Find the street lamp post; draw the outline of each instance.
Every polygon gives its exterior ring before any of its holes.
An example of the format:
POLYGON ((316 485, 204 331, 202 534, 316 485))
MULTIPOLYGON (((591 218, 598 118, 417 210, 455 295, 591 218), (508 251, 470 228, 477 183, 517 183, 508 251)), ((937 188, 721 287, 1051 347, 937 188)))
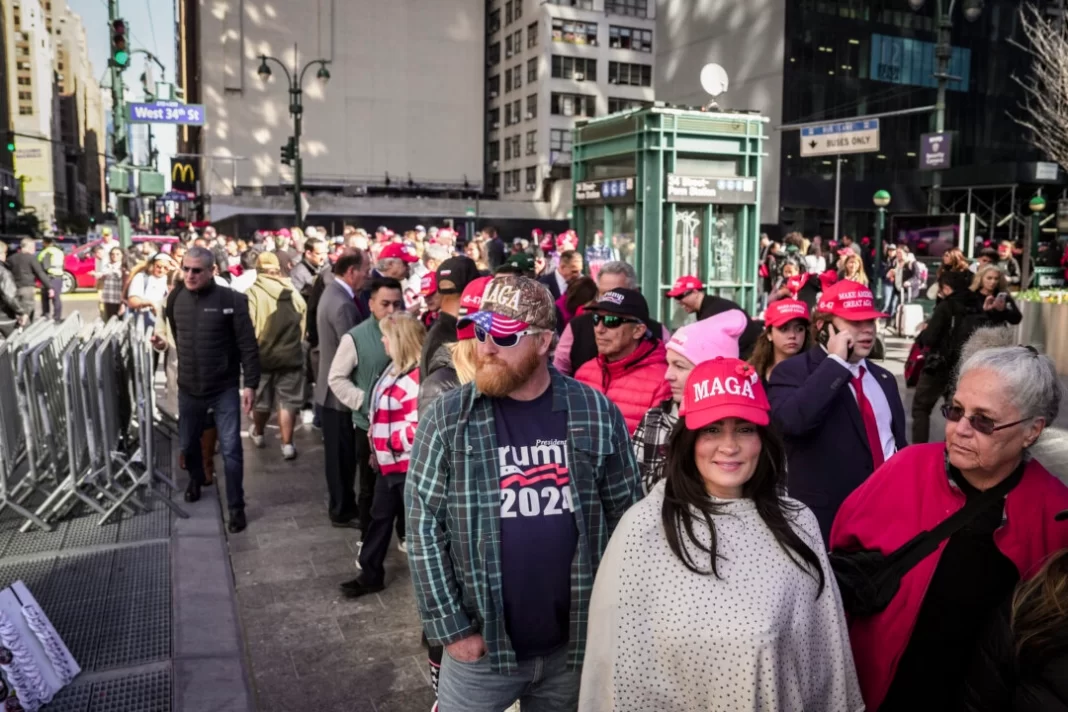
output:
POLYGON ((1033 268, 1036 262, 1041 229, 1041 215, 1047 205, 1045 198, 1039 194, 1031 199, 1028 206, 1032 213, 1030 235, 1022 255, 1024 263, 1021 267, 1021 289, 1027 289, 1031 280, 1033 268))
POLYGON ((878 294, 881 290, 881 285, 883 277, 882 261, 883 257, 883 238, 886 225, 886 209, 892 200, 889 192, 885 190, 878 190, 873 197, 873 202, 877 208, 875 239, 874 272, 874 284, 878 294))
POLYGON ((297 73, 297 46, 294 44, 294 65, 292 74, 282 61, 272 56, 260 55, 261 63, 257 73, 261 80, 265 81, 271 77, 272 72, 268 62, 274 62, 282 69, 289 85, 290 102, 289 112, 294 122, 294 135, 290 142, 294 179, 295 225, 303 229, 302 190, 302 160, 300 154, 300 144, 303 108, 302 102, 304 75, 311 66, 319 65, 316 77, 323 85, 330 79, 330 74, 326 66, 331 60, 321 59, 311 60, 297 73))
MULTIPOLYGON (((952 42, 951 33, 953 26, 952 19, 957 0, 949 0, 948 10, 945 10, 945 0, 935 0, 935 16, 938 23, 938 40, 935 48, 937 91, 934 132, 941 133, 945 131, 946 98, 949 80, 960 78, 949 76, 950 61, 952 57, 952 42)), ((929 210, 930 214, 939 214, 941 209, 940 196, 942 184, 942 170, 935 170, 932 179, 932 187, 930 195, 929 210)), ((962 6, 965 19, 970 22, 976 21, 981 14, 984 6, 983 0, 963 0, 962 6)), ((915 11, 921 10, 927 0, 908 0, 911 8, 915 11)))

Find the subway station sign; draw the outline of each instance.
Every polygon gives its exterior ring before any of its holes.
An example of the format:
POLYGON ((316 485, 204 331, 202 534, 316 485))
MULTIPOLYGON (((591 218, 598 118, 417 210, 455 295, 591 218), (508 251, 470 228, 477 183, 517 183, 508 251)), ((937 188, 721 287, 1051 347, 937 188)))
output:
POLYGON ((575 184, 575 205, 631 204, 635 203, 635 187, 636 179, 632 177, 588 181, 580 181, 575 184))
POLYGON ((683 203, 710 204, 755 204, 757 200, 757 181, 752 178, 719 178, 684 176, 676 174, 667 174, 666 202, 683 203))

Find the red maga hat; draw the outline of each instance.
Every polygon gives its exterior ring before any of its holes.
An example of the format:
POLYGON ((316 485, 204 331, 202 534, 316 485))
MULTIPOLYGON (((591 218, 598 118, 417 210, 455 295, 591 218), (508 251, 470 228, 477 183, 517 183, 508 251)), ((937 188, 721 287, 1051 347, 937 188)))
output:
POLYGON ((867 286, 848 280, 842 280, 828 288, 821 294, 817 309, 822 312, 826 312, 850 321, 864 321, 873 319, 886 318, 887 315, 875 309, 873 293, 867 286))
POLYGON ((770 421, 770 405, 759 376, 750 364, 738 359, 719 357, 697 365, 687 379, 680 415, 685 418, 685 427, 690 430, 699 430, 713 423, 732 417, 737 418, 759 425, 767 425, 770 421))

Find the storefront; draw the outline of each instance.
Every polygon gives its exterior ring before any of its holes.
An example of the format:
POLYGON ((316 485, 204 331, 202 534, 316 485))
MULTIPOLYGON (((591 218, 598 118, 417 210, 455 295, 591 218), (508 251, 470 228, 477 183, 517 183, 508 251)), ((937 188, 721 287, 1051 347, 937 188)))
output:
POLYGON ((718 114, 653 107, 582 122, 576 126, 573 149, 574 223, 589 262, 620 259, 634 265, 654 318, 672 320, 671 303, 661 295, 681 275, 698 275, 710 291, 735 300, 750 310, 755 307, 758 258, 760 174, 766 118, 748 114, 718 114))

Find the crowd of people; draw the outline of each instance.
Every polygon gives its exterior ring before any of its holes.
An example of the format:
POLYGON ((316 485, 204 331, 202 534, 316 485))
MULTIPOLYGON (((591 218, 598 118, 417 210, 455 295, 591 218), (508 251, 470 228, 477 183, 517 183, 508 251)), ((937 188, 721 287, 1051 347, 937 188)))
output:
POLYGON ((523 712, 571 710, 1047 710, 1068 709, 1064 672, 1068 663, 1068 489, 1028 453, 1060 411, 1062 389, 1051 359, 1014 341, 1008 326, 1019 322, 1008 255, 982 255, 975 266, 950 250, 935 275, 936 306, 916 342, 926 356, 913 401, 911 435, 896 377, 874 361, 887 311, 927 288, 919 264, 904 247, 888 246, 885 274, 874 280, 868 252, 845 237, 833 260, 798 234, 764 246, 765 306, 759 320, 688 274, 663 295, 694 318, 673 333, 659 322, 628 261, 602 260, 593 272, 571 233, 506 242, 489 228, 465 245, 448 227, 395 234, 383 227, 373 235, 350 227, 336 240, 318 228, 258 234, 244 244, 208 229, 163 252, 101 244, 97 254, 102 316, 148 319, 178 395, 180 446, 190 502, 212 481, 216 441, 223 457, 230 532, 245 529, 241 413, 249 416, 249 442, 266 448, 268 422, 276 416, 282 457, 298 459, 293 434, 302 419, 318 427, 325 447, 326 522, 360 532, 358 557, 340 592, 355 599, 384 589, 391 540, 407 555, 440 712, 504 710, 519 700, 523 712), (929 414, 942 398, 946 442, 931 443, 929 414), (873 284, 890 285, 878 305, 873 284))

